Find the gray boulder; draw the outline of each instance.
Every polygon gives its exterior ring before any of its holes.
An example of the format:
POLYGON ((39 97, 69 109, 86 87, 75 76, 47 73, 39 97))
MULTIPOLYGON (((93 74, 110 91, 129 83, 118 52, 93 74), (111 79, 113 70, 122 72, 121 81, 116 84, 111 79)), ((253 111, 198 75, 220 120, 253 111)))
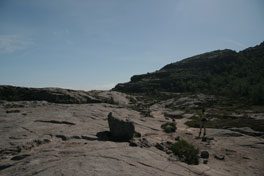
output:
POLYGON ((108 115, 108 122, 110 131, 113 138, 113 139, 121 141, 125 141, 129 140, 134 137, 133 136, 135 132, 135 127, 132 121, 123 118, 118 115, 118 114, 110 112, 108 115))

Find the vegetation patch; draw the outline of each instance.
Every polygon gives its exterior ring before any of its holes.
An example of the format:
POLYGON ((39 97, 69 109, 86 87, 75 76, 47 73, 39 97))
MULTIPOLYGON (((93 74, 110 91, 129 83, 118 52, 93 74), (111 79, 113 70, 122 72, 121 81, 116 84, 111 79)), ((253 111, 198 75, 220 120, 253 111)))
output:
POLYGON ((161 69, 154 72, 141 75, 136 75, 131 78, 131 82, 117 85, 113 90, 116 90, 124 92, 144 92, 151 97, 154 97, 160 100, 167 99, 171 96, 167 94, 160 94, 160 92, 197 93, 204 93, 208 94, 228 97, 234 99, 241 99, 250 105, 264 105, 264 58, 264 42, 259 45, 239 52, 226 49, 209 52, 191 57, 165 66, 161 69))
POLYGON ((169 122, 162 124, 161 127, 164 131, 164 132, 168 133, 172 133, 176 131, 177 127, 176 128, 176 123, 174 122, 169 122))
POLYGON ((176 114, 166 113, 165 111, 164 116, 167 117, 174 119, 182 119, 183 117, 183 115, 181 114, 176 114))
MULTIPOLYGON (((220 129, 226 127, 235 127, 239 128, 244 127, 248 127, 256 131, 259 131, 264 132, 264 120, 258 120, 250 118, 245 116, 241 117, 233 117, 219 116, 215 116, 214 119, 210 119, 206 121, 206 128, 215 128, 220 129)), ((193 117, 191 120, 186 122, 185 124, 190 127, 196 128, 200 128, 200 121, 199 117, 193 117)))
POLYGON ((199 163, 199 149, 195 148, 191 143, 190 145, 187 141, 183 140, 181 140, 178 142, 173 144, 171 148, 173 154, 178 156, 180 160, 188 164, 193 164, 198 165, 199 163))

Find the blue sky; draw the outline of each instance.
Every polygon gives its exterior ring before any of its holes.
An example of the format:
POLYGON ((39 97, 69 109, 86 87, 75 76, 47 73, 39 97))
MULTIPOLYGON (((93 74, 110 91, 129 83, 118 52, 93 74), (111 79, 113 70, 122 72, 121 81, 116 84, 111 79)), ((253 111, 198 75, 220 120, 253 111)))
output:
POLYGON ((0 84, 31 87, 57 87, 86 90, 97 89, 110 89, 117 83, 129 81, 131 76, 155 71, 167 64, 201 53, 213 50, 229 48, 238 51, 261 43, 264 39, 264 0, 258 0, 0 0, 0 84))

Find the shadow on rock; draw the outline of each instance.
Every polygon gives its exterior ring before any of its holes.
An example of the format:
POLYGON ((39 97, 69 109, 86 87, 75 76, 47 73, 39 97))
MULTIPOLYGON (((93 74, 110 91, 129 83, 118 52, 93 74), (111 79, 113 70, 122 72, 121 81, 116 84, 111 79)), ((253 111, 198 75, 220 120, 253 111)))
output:
POLYGON ((106 141, 121 142, 129 142, 129 139, 127 138, 120 138, 114 137, 112 136, 110 131, 101 131, 103 132, 99 132, 96 134, 98 142, 99 141, 106 141))

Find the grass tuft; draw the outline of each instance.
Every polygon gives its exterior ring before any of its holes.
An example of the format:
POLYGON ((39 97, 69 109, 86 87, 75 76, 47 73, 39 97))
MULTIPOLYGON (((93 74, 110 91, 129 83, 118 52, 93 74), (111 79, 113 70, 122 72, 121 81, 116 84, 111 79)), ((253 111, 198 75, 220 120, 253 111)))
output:
POLYGON ((174 122, 168 122, 166 123, 161 125, 161 127, 164 131, 164 132, 168 133, 172 133, 176 131, 177 127, 176 128, 176 123, 174 122))

